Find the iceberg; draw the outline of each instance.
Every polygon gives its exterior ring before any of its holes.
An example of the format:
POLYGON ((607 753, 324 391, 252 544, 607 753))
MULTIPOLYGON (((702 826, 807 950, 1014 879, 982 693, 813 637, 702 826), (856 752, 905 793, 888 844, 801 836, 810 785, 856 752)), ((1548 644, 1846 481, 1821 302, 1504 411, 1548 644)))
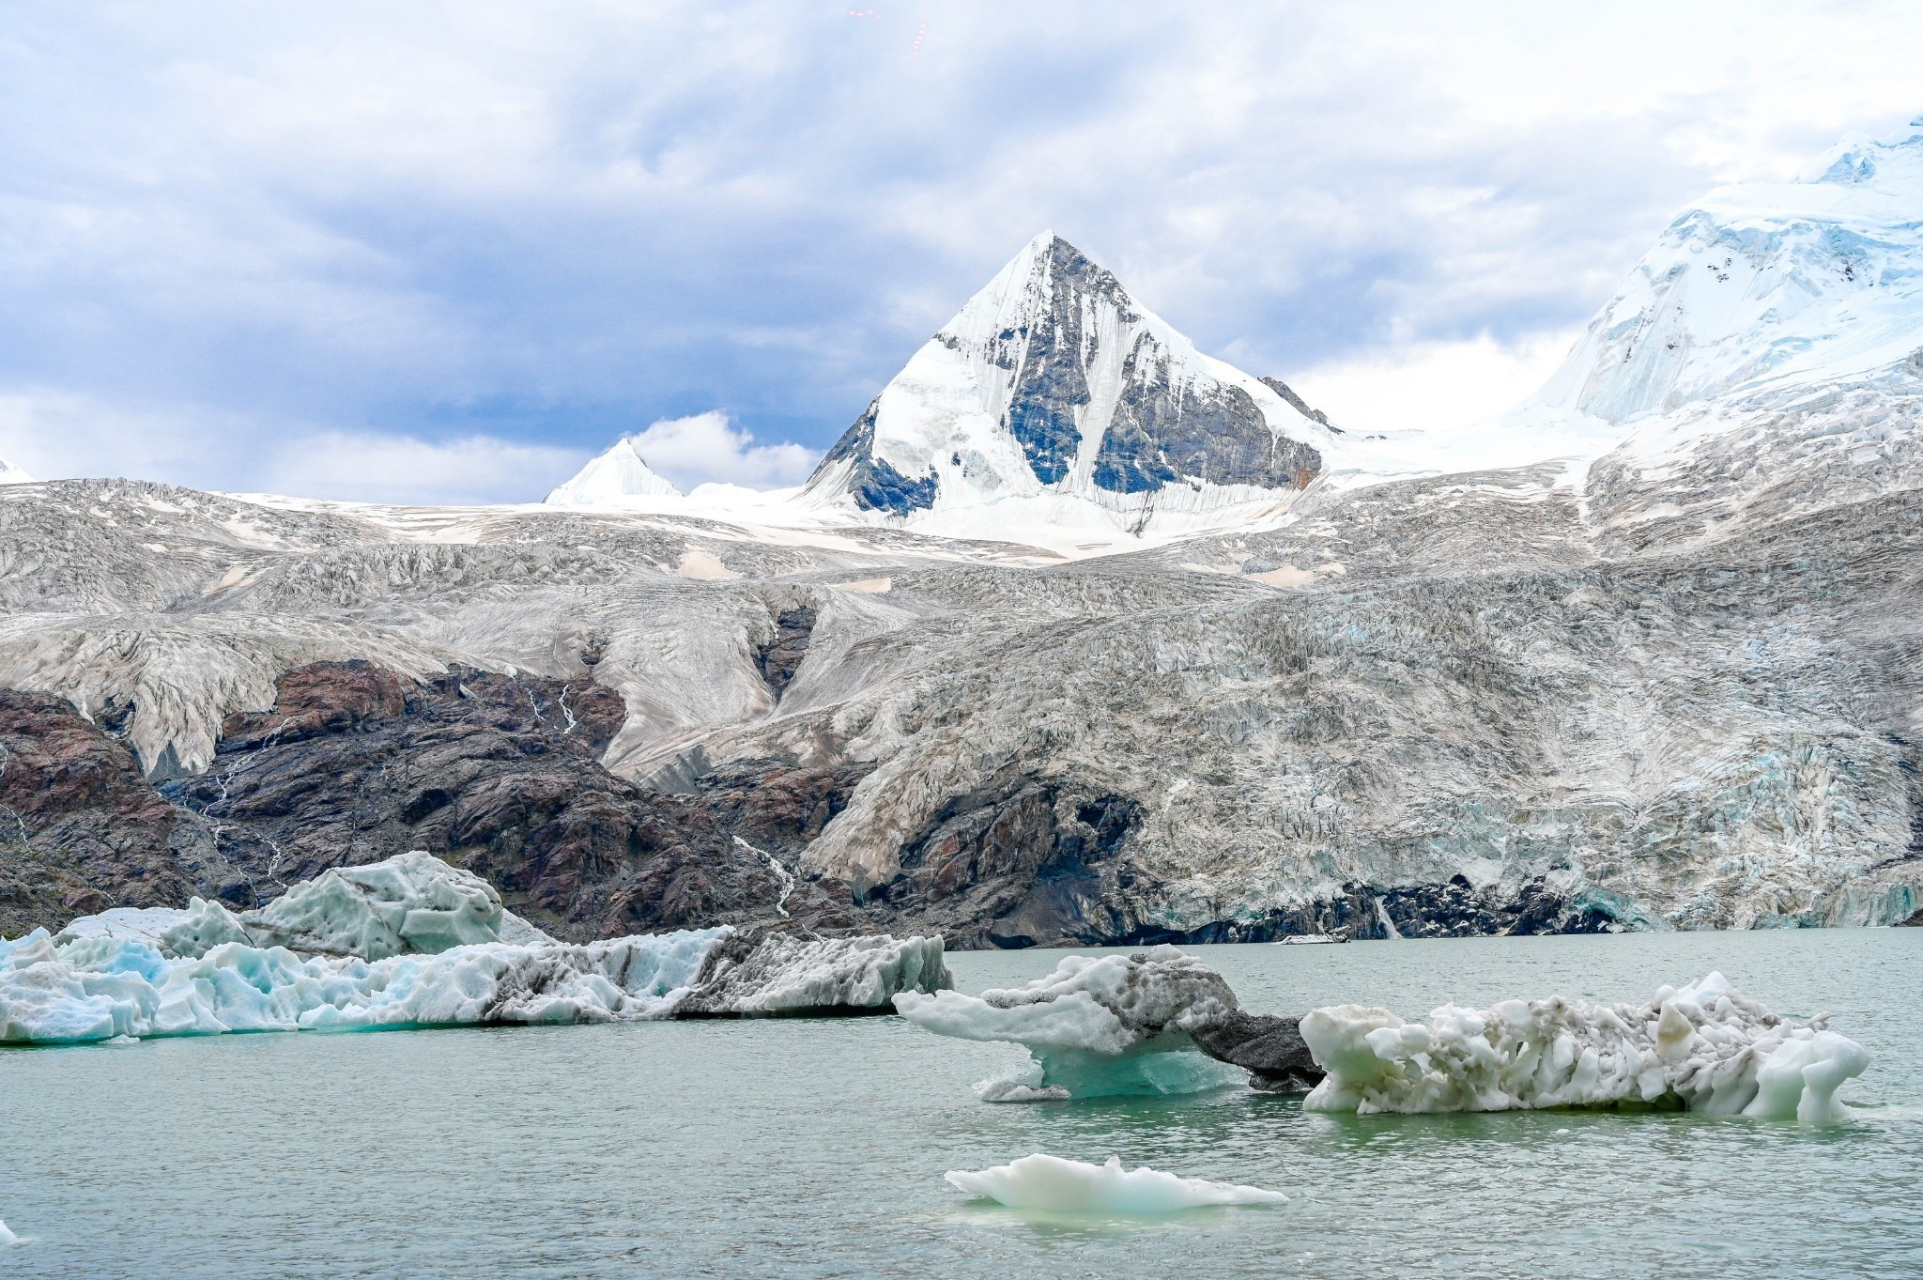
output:
POLYGON ((1039 1153, 981 1171, 948 1171, 944 1179, 961 1191, 1017 1209, 1054 1213, 1107 1213, 1156 1214, 1209 1206, 1286 1204, 1287 1195, 1255 1187, 1183 1177, 1142 1166, 1126 1172, 1117 1156, 1100 1166, 1039 1153))
POLYGON ((1027 1078, 986 1082, 979 1091, 984 1101, 1024 1101, 1133 1094, 1193 1093, 1244 1081, 1242 1070, 1198 1053, 1190 1032, 1218 1021, 1236 1009, 1236 998, 1221 974, 1169 945, 1142 954, 1064 958, 1052 974, 1015 988, 987 990, 975 997, 945 990, 929 994, 907 991, 894 997, 895 1008, 909 1021, 935 1034, 980 1041, 1021 1043, 1032 1054, 1027 1078))
POLYGON ((337 869, 296 887, 265 909, 238 915, 199 898, 186 910, 113 910, 74 921, 56 937, 40 929, 14 941, 0 940, 0 1043, 65 1044, 245 1031, 358 1030, 507 1023, 572 1023, 670 1018, 889 1011, 891 998, 904 990, 931 992, 949 984, 940 937, 823 939, 725 926, 573 944, 556 941, 503 909, 494 889, 478 877, 416 851, 365 867, 337 869))
POLYGON ((1601 1006, 1557 997, 1538 1001, 1509 1000, 1481 1012, 1451 1005, 1434 1010, 1426 1023, 1406 1023, 1384 1009, 1347 1005, 1313 1010, 1298 1028, 1327 1076, 1304 1100, 1304 1109, 1369 1113, 1561 1108, 1686 1109, 1708 1114, 1792 1118, 1814 1124, 1842 1118, 1835 1090, 1867 1068, 1871 1055, 1857 1043, 1827 1028, 1824 1017, 1792 1024, 1733 991, 1722 974, 1715 972, 1680 989, 1663 987, 1649 1004, 1601 1006))
POLYGON ((494 942, 531 944, 554 939, 505 909, 497 891, 482 878, 423 851, 409 851, 374 864, 328 870, 313 880, 300 883, 263 908, 237 915, 216 902, 193 898, 188 908, 115 909, 74 920, 53 939, 58 946, 83 941, 139 940, 172 958, 198 957, 227 942, 377 960, 408 953, 435 953, 460 945, 494 942))
POLYGON ((945 963, 942 938, 871 935, 841 938, 813 938, 778 932, 733 931, 709 950, 698 986, 676 1006, 676 1017, 816 1016, 827 1013, 891 1012, 891 999, 899 993, 936 992, 953 984, 945 963))

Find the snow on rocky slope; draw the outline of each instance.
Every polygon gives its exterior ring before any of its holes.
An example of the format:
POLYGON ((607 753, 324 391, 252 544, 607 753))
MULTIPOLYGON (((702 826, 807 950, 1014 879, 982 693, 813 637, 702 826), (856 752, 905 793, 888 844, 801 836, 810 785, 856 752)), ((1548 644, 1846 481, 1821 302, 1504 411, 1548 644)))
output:
POLYGON ((783 911, 977 945, 1261 938, 1340 929, 1367 936, 1895 922, 1923 903, 1923 408, 1917 129, 1834 155, 1804 182, 1718 192, 1666 233, 1544 394, 1505 417, 1485 454, 1342 436, 1271 388, 1196 355, 1098 269, 1052 237, 1034 243, 888 389, 805 495, 732 510, 664 494, 603 505, 409 509, 224 496, 114 480, 0 488, 0 687, 0 740, 17 743, 0 783, 18 822, 0 844, 0 908, 23 920, 52 909, 39 874, 104 905, 178 905, 229 884, 248 909, 278 894, 275 849, 297 849, 306 876, 333 864, 302 833, 341 832, 335 859, 430 846, 497 880, 544 929, 634 933, 638 893, 731 920, 783 911), (371 711, 293 706, 316 670, 359 657, 407 688, 371 711), (91 849, 109 814, 157 814, 150 837, 116 861, 91 849), (619 701, 592 742, 551 721, 591 686, 619 701), (48 694, 82 713, 47 750, 48 694), (1218 414, 1221 449, 1172 430, 1218 414), (907 517, 889 514, 890 471, 912 490, 907 517), (112 807, 74 779, 113 774, 112 807), (1312 450, 1314 479, 1273 469, 1312 450))
POLYGON ((1036 236, 909 361, 829 453, 804 490, 800 500, 901 517, 918 529, 969 535, 998 524, 1082 520, 1141 528, 1162 512, 1179 520, 1224 508, 1275 508, 1312 480, 1337 445, 1338 433, 1291 394, 1197 352, 1189 340, 1134 301, 1115 277, 1051 231, 1036 236))

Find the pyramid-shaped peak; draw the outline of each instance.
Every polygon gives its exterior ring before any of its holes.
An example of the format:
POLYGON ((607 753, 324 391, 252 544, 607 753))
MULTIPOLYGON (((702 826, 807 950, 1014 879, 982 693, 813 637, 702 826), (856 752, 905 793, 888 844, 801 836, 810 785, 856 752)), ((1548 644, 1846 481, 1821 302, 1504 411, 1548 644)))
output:
POLYGON ((33 483, 33 477, 24 469, 8 462, 5 458, 0 458, 0 484, 33 483))
POLYGON ((566 505, 594 504, 636 497, 678 496, 680 490, 649 467, 631 437, 624 437, 593 459, 570 480, 550 493, 544 501, 549 504, 566 505))

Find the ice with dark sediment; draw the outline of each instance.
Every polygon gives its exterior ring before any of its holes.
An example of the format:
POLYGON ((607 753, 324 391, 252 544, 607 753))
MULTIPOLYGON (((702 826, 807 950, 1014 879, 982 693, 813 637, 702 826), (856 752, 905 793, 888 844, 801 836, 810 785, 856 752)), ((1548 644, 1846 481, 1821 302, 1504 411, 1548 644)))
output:
POLYGON ((1029 1050, 1032 1062, 1023 1076, 984 1082, 979 1091, 985 1101, 1035 1101, 1115 1095, 1193 1093, 1243 1081, 1242 1070, 1197 1053, 1191 1031, 1233 1013, 1237 998, 1218 972, 1169 945, 1141 954, 1063 958, 1053 973, 1018 987, 986 990, 976 997, 945 990, 931 994, 908 992, 895 996, 895 1007, 912 1023, 936 1034, 972 1040, 1016 1042, 1029 1050))
POLYGON ((505 910, 487 882, 419 852, 368 866, 335 870, 295 888, 265 910, 237 915, 203 899, 184 910, 111 911, 77 920, 55 937, 40 929, 14 941, 0 940, 0 1043, 60 1043, 243 1031, 360 1030, 449 1025, 616 1021, 680 1016, 752 1016, 785 1013, 887 1011, 890 997, 905 989, 931 991, 948 982, 941 938, 874 936, 820 940, 722 927, 572 944, 552 939, 505 910))

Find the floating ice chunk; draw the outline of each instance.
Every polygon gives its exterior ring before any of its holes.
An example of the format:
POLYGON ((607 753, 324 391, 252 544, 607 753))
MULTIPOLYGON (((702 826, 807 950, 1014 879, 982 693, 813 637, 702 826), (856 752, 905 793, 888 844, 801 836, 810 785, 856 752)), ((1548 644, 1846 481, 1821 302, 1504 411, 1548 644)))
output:
POLYGON ((1511 999, 1482 1012, 1449 1005, 1432 1011, 1427 1023, 1406 1023, 1384 1009, 1345 1005, 1314 1010, 1300 1022, 1300 1031, 1327 1077, 1303 1102, 1308 1110, 1425 1112, 1609 1106, 1686 1108, 1706 1113, 1798 1118, 1812 1123, 1838 1119, 1835 1089, 1867 1068, 1870 1056, 1859 1044, 1826 1029, 1823 1018, 1795 1026, 1734 992, 1719 972, 1679 990, 1663 987, 1648 1005, 1597 1006, 1558 997, 1532 1002, 1511 999))
POLYGON ((136 1037, 214 1034, 236 1031, 350 1030, 487 1023, 582 1022, 667 1017, 697 978, 710 947, 727 931, 718 929, 626 938, 577 946, 558 943, 473 945, 429 956, 405 955, 374 961, 337 957, 303 957, 285 949, 226 943, 197 958, 168 959, 147 943, 121 939, 103 956, 91 940, 77 944, 90 950, 82 965, 70 964, 41 929, 16 943, 0 943, 0 1042, 77 1043, 136 1037))
POLYGON ((1126 1172, 1117 1156, 1100 1166, 1039 1153, 981 1171, 949 1171, 944 1178, 957 1189, 1016 1209, 1055 1213, 1109 1213, 1154 1214, 1207 1206, 1286 1204, 1284 1194, 1254 1187, 1189 1178, 1142 1167, 1126 1172))
POLYGON ((27 1243, 26 1239, 18 1236, 8 1228, 4 1221, 0 1221, 0 1248, 5 1248, 27 1243))
POLYGON ((987 990, 977 997, 946 991, 931 995, 907 993, 895 997, 895 1007, 912 1023, 937 1034, 973 1040, 1014 1042, 1028 1048, 1039 1073, 1032 1078, 994 1082, 983 1088, 984 1099, 1010 1101, 1062 1096, 1050 1090, 1066 1089, 1073 1097, 1197 1092, 1245 1080, 1241 1070, 1199 1055, 1189 1031, 1220 1019, 1237 1008, 1233 993, 1219 973, 1173 947, 1162 946, 1144 954, 1064 958, 1053 973, 1019 987, 987 990))
POLYGON ((479 876, 450 865, 424 851, 410 851, 367 866, 330 869, 313 880, 299 883, 264 908, 237 915, 218 903, 195 897, 188 908, 115 909, 74 920, 53 939, 71 960, 111 952, 113 942, 124 939, 143 942, 168 958, 198 958, 229 942, 375 960, 408 953, 430 954, 458 946, 494 942, 525 944, 552 940, 547 935, 505 909, 496 890, 479 876), (84 950, 71 949, 77 943, 97 944, 84 950))
POLYGON ((419 851, 363 867, 334 870, 296 887, 264 910, 240 916, 198 898, 187 910, 111 911, 77 920, 53 939, 42 929, 0 947, 0 1042, 75 1043, 236 1031, 349 1030, 490 1023, 581 1022, 697 1016, 886 1012, 899 991, 934 992, 950 984, 941 938, 873 936, 827 939, 722 928, 626 937, 579 945, 555 941, 505 910, 491 885, 419 851))
POLYGON ((878 1014, 891 1012, 891 1000, 898 992, 933 993, 951 985, 941 937, 896 939, 888 934, 829 939, 743 931, 734 933, 710 952, 697 985, 676 1009, 679 1017, 772 1016, 869 1009, 878 1014))
POLYGON ((282 945, 298 951, 352 955, 373 961, 407 953, 436 953, 453 947, 490 942, 529 943, 549 940, 546 935, 504 909, 497 891, 478 875, 451 866, 426 852, 410 851, 367 866, 331 869, 313 880, 298 884, 263 908, 243 917, 258 945, 282 945))

